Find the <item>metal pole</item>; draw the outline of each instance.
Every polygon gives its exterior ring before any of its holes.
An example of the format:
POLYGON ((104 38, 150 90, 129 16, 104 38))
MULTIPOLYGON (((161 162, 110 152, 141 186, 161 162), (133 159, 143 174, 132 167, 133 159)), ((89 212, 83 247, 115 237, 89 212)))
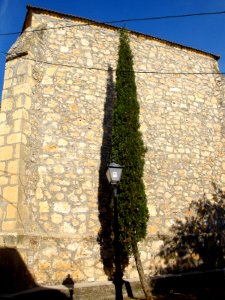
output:
POLYGON ((115 256, 115 266, 114 281, 116 297, 116 300, 123 300, 122 285, 123 287, 123 274, 121 266, 120 253, 119 234, 118 214, 117 192, 117 186, 115 185, 113 185, 113 190, 114 210, 114 236, 115 256))

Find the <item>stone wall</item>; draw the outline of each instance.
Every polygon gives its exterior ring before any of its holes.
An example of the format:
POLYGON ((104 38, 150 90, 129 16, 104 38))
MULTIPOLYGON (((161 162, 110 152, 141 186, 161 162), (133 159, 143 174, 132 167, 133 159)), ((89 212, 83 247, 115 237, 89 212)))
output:
MULTIPOLYGON (((82 20, 74 18, 67 18, 49 13, 31 12, 27 18, 29 25, 9 51, 6 67, 4 88, 0 118, 0 183, 1 245, 17 248, 37 282, 43 284, 60 284, 69 272, 76 281, 91 281, 106 280, 97 237, 101 226, 98 217, 104 208, 99 205, 104 166, 109 162, 111 122, 118 42, 118 32, 114 28, 96 24, 88 25, 82 20), (38 31, 28 32, 34 28, 38 31)), ((154 256, 158 253, 161 242, 156 234, 169 234, 171 226, 176 218, 182 219, 189 214, 188 207, 191 201, 196 200, 205 193, 210 197, 211 189, 210 183, 215 182, 221 186, 225 183, 224 141, 222 127, 223 113, 222 109, 224 80, 219 73, 215 58, 211 55, 137 34, 131 32, 130 37, 136 72, 136 80, 141 113, 140 118, 144 142, 148 149, 145 164, 145 183, 150 217, 147 238, 140 246, 143 263, 147 274, 153 273, 156 263, 154 256)), ((137 277, 132 258, 126 273, 127 277, 137 277)))

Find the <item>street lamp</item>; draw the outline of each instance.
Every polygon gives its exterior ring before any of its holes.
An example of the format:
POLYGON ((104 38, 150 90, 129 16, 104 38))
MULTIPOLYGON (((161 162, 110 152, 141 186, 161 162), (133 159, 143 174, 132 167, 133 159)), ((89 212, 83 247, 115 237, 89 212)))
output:
POLYGON ((120 252, 119 235, 118 214, 117 192, 117 186, 119 183, 121 178, 123 166, 117 164, 113 161, 108 165, 106 173, 107 178, 110 184, 112 185, 113 189, 114 211, 114 234, 115 256, 115 267, 114 280, 113 280, 115 287, 116 300, 122 300, 123 298, 122 288, 123 282, 123 274, 121 266, 120 257, 120 252))
POLYGON ((110 163, 107 168, 106 175, 109 182, 109 183, 113 185, 113 186, 118 184, 121 178, 123 166, 122 166, 118 164, 117 165, 114 161, 110 163))

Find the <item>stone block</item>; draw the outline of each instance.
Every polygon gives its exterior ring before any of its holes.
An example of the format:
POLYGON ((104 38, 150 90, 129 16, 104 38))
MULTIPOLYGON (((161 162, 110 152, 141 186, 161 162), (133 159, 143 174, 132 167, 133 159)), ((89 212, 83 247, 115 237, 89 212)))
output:
POLYGON ((152 217, 157 216, 157 212, 156 207, 155 205, 149 205, 148 210, 149 208, 149 215, 152 217))
POLYGON ((2 228, 3 231, 10 232, 14 231, 16 228, 16 221, 3 221, 2 228))
POLYGON ((13 128, 13 132, 21 132, 21 130, 22 124, 21 119, 16 119, 15 121, 14 119, 13 128))
POLYGON ((63 218, 62 215, 55 213, 54 212, 51 216, 51 220, 54 224, 58 224, 62 223, 63 218))
POLYGON ((43 89, 43 94, 46 95, 53 95, 54 93, 54 87, 52 86, 45 86, 43 89))
POLYGON ((23 63, 20 63, 17 68, 16 73, 18 75, 20 75, 27 74, 27 70, 28 70, 27 64, 23 63))
POLYGON ((14 158, 20 158, 21 146, 21 144, 16 144, 15 147, 14 158))
POLYGON ((4 136, 0 136, 0 147, 4 145, 5 145, 5 137, 4 136))
POLYGON ((68 145, 68 141, 66 141, 66 140, 61 138, 60 140, 59 138, 58 145, 61 146, 67 146, 68 145))
POLYGON ((70 212, 71 208, 70 204, 64 201, 63 203, 63 201, 61 202, 54 203, 54 211, 64 214, 66 214, 70 212))
POLYGON ((49 66, 47 70, 46 69, 46 74, 49 76, 53 76, 57 69, 57 67, 53 66, 49 66))
POLYGON ((41 83, 44 85, 52 85, 53 83, 53 78, 51 76, 45 75, 43 78, 41 83))
POLYGON ((6 80, 5 78, 4 83, 4 89, 10 88, 12 85, 12 79, 8 79, 6 80))
POLYGON ((225 183, 225 175, 224 173, 221 177, 221 181, 224 186, 225 183))
POLYGON ((2 123, 6 122, 6 113, 2 112, 0 112, 0 123, 2 123))
POLYGON ((36 198, 38 199, 42 199, 43 197, 43 193, 42 188, 38 187, 36 190, 36 198))
POLYGON ((72 104, 71 106, 70 104, 70 111, 73 112, 77 112, 77 105, 76 104, 72 104))
POLYGON ((5 176, 1 176, 2 175, 0 170, 0 187, 1 186, 2 186, 6 185, 9 181, 9 177, 5 176))
POLYGON ((24 120, 23 119, 22 126, 22 130, 23 134, 27 135, 28 137, 31 133, 31 124, 28 122, 24 120))
POLYGON ((0 161, 2 161, 9 160, 13 158, 13 147, 11 146, 3 146, 5 147, 1 147, 0 156, 0 161))
POLYGON ((22 108, 15 110, 13 114, 12 115, 13 120, 19 119, 23 119, 27 120, 28 118, 28 113, 26 109, 22 108))
POLYGON ((4 76, 6 80, 7 79, 12 78, 13 74, 13 69, 9 67, 6 67, 4 76))
POLYGON ((42 201, 44 202, 40 202, 39 205, 39 209, 40 213, 45 213, 49 212, 49 205, 47 201, 42 201))
POLYGON ((26 93, 28 93, 28 95, 31 91, 32 84, 31 86, 28 81, 29 81, 28 79, 26 83, 19 84, 13 87, 12 92, 13 90, 13 95, 16 96, 26 93))
POLYGON ((51 267, 50 262, 45 260, 42 260, 38 262, 38 269, 41 271, 49 270, 51 267))
POLYGON ((11 175, 10 178, 10 184, 12 185, 16 185, 20 182, 19 181, 21 182, 22 178, 20 175, 20 177, 17 175, 11 175))
POLYGON ((18 175, 19 171, 19 161, 18 159, 16 160, 12 160, 8 162, 7 172, 11 175, 18 175))
POLYGON ((150 225, 152 226, 149 226, 147 230, 148 230, 148 234, 152 235, 156 235, 159 231, 159 227, 155 225, 150 225))
POLYGON ((62 260, 57 258, 57 259, 54 260, 52 266, 52 267, 56 269, 63 270, 69 269, 71 268, 71 264, 70 261, 62 260))
POLYGON ((3 123, 2 125, 1 123, 0 130, 0 137, 1 135, 5 135, 9 134, 10 130, 11 132, 11 126, 5 123, 3 123))
POLYGON ((45 256, 49 259, 53 257, 58 256, 58 250, 56 246, 55 247, 53 243, 52 245, 50 244, 49 246, 44 248, 42 254, 45 256))
POLYGON ((6 163, 4 162, 0 162, 0 175, 3 175, 5 173, 5 169, 6 163))
POLYGON ((23 107, 26 109, 30 109, 31 108, 32 100, 31 102, 31 98, 32 97, 26 96, 24 100, 23 107))
POLYGON ((17 214, 17 207, 15 205, 9 204, 7 206, 6 218, 9 219, 15 219, 17 214))
POLYGON ((225 162, 222 162, 222 168, 225 172, 225 162))
POLYGON ((61 187, 60 186, 51 184, 49 187, 49 190, 52 192, 57 192, 61 191, 61 187))
POLYGON ((23 95, 19 95, 16 101, 16 108, 21 108, 30 109, 31 105, 31 99, 28 95, 22 94, 23 95))
POLYGON ((11 111, 13 107, 13 105, 14 103, 12 98, 7 98, 3 100, 1 104, 1 111, 4 112, 11 111))
POLYGON ((13 133, 7 136, 7 144, 11 144, 20 143, 22 141, 22 137, 21 133, 13 133))
POLYGON ((58 146, 54 144, 49 144, 51 145, 47 145, 43 147, 43 150, 47 152, 56 152, 58 150, 58 146))
POLYGON ((56 165, 54 168, 54 172, 60 174, 64 173, 64 167, 61 165, 56 165))
POLYGON ((11 203, 16 203, 18 200, 18 187, 17 185, 15 186, 8 186, 3 188, 3 198, 6 202, 7 201, 11 203))
POLYGON ((59 201, 64 199, 65 195, 62 193, 57 193, 55 196, 56 199, 59 200, 59 201))
POLYGON ((25 145, 27 145, 27 136, 26 135, 22 133, 21 138, 22 136, 22 141, 21 142, 25 145))

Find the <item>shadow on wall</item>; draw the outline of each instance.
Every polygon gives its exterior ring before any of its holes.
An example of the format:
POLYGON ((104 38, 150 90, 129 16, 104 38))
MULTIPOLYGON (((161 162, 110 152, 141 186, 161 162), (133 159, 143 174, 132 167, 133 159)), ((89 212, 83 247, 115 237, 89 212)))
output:
POLYGON ((38 286, 35 282, 32 276, 28 270, 23 260, 17 250, 13 248, 8 248, 0 248, 0 299, 8 299, 9 293, 11 299, 39 299, 43 296, 47 296, 47 300, 48 299, 62 300, 71 299, 63 293, 57 290, 45 288, 38 286))
POLYGON ((225 268, 225 192, 220 189, 213 183, 214 191, 210 200, 204 195, 202 198, 197 201, 193 201, 190 206, 190 216, 186 217, 185 221, 177 221, 171 228, 172 237, 164 236, 158 236, 163 241, 163 245, 159 253, 159 257, 164 259, 165 265, 159 268, 159 272, 162 274, 169 273, 177 273, 196 270, 201 271, 225 268))
POLYGON ((104 268, 105 273, 109 279, 112 279, 114 269, 113 264, 114 253, 113 242, 113 226, 112 222, 113 216, 111 204, 111 194, 110 187, 105 174, 107 166, 110 162, 111 141, 112 129, 112 121, 113 105, 115 90, 113 79, 113 71, 111 65, 108 68, 108 74, 106 92, 106 97, 104 107, 103 133, 100 162, 99 175, 98 200, 99 219, 101 226, 100 230, 98 234, 97 240, 100 245, 100 253, 104 268))
POLYGON ((12 293, 31 288, 35 287, 36 285, 32 277, 17 250, 13 248, 0 248, 0 293, 12 293))
MULTIPOLYGON (((99 219, 101 226, 98 235, 97 240, 100 246, 100 253, 103 264, 105 274, 107 275, 109 280, 114 280, 115 264, 115 248, 118 247, 114 239, 114 233, 116 225, 114 218, 114 210, 112 198, 112 186, 108 182, 106 175, 106 171, 107 167, 110 162, 111 147, 112 143, 111 139, 112 135, 112 120, 114 104, 115 94, 115 86, 113 80, 113 70, 111 66, 108 66, 108 75, 106 87, 106 97, 104 107, 103 134, 100 158, 99 178, 98 197, 98 201, 99 219)), ((120 263, 123 271, 128 264, 129 259, 126 252, 122 253, 121 250, 120 257, 120 263)))

